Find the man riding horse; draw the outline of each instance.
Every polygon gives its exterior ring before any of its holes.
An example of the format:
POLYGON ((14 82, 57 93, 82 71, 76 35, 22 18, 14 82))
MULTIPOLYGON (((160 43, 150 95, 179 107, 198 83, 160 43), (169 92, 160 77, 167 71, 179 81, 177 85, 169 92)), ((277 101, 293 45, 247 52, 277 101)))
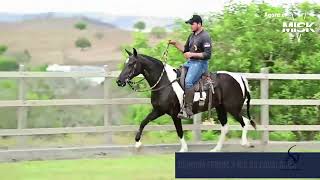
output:
POLYGON ((183 105, 182 111, 177 115, 181 118, 189 118, 193 115, 192 108, 194 96, 194 91, 195 93, 194 87, 195 83, 200 79, 202 74, 208 70, 208 62, 211 56, 211 39, 209 33, 205 31, 202 25, 202 18, 198 15, 193 15, 192 18, 185 22, 191 25, 192 32, 189 36, 184 46, 175 41, 171 40, 168 42, 173 45, 182 52, 183 52, 187 62, 183 64, 183 69, 187 68, 188 69, 185 80, 185 98, 184 96, 185 108, 183 105), (186 113, 188 117, 183 117, 186 113))
POLYGON ((157 59, 140 53, 133 47, 133 52, 126 50, 128 57, 120 74, 116 82, 118 86, 123 87, 128 83, 136 92, 138 90, 131 85, 142 81, 132 82, 132 79, 141 73, 151 88, 145 89, 151 92, 150 100, 152 105, 152 109, 146 117, 141 122, 135 137, 135 147, 139 149, 142 145, 141 139, 142 133, 146 125, 156 119, 166 114, 172 118, 177 134, 180 139, 181 147, 180 152, 184 152, 188 151, 188 147, 184 138, 184 134, 181 120, 182 118, 177 116, 181 113, 181 108, 183 105, 183 95, 185 94, 185 101, 188 108, 182 112, 188 111, 186 116, 202 112, 209 111, 215 107, 218 119, 221 125, 221 134, 216 146, 210 151, 215 152, 221 151, 228 130, 227 117, 228 112, 233 118, 241 124, 242 128, 241 146, 252 147, 247 138, 247 132, 250 125, 256 128, 255 122, 250 118, 250 100, 251 98, 249 85, 247 79, 243 76, 239 74, 225 71, 219 71, 215 73, 208 72, 203 76, 205 81, 210 83, 200 83, 204 80, 199 80, 204 72, 208 70, 208 61, 211 55, 211 41, 208 33, 203 30, 201 17, 194 15, 187 23, 191 24, 193 32, 189 37, 185 47, 181 47, 176 41, 169 41, 183 52, 188 61, 183 66, 189 68, 185 82, 181 79, 178 81, 179 76, 181 78, 183 73, 168 64, 157 59), (200 106, 200 100, 193 97, 195 91, 204 92, 204 102, 200 106), (242 115, 242 108, 247 98, 247 118, 242 115), (214 80, 215 85, 212 91, 211 80, 214 80), (185 93, 182 89, 186 89, 185 93))

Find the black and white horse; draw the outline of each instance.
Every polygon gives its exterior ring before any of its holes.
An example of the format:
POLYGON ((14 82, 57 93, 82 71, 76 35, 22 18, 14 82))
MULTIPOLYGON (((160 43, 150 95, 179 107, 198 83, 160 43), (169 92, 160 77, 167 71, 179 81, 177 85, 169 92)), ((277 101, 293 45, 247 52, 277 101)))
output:
MULTIPOLYGON (((138 54, 135 48, 132 53, 126 50, 129 56, 122 71, 117 80, 117 84, 122 87, 126 85, 131 79, 141 74, 144 76, 150 86, 154 89, 165 86, 168 86, 160 90, 151 92, 151 103, 153 107, 152 111, 149 113, 141 123, 135 138, 136 144, 136 148, 138 148, 142 145, 141 140, 142 131, 148 123, 165 114, 168 114, 172 118, 178 135, 180 139, 181 147, 180 152, 185 152, 189 150, 184 139, 181 119, 177 117, 182 103, 183 103, 183 94, 185 93, 177 81, 169 84, 177 78, 177 73, 174 68, 167 64, 164 65, 161 61, 143 54, 138 54), (163 67, 165 71, 161 77, 163 67)), ((210 151, 213 152, 221 151, 222 146, 228 131, 227 117, 227 113, 229 113, 240 123, 243 128, 242 133, 241 145, 248 147, 251 146, 247 139, 247 131, 250 124, 255 127, 254 121, 250 120, 249 108, 250 104, 250 92, 248 83, 245 77, 230 72, 222 71, 217 73, 217 85, 216 89, 221 91, 221 102, 217 101, 216 93, 212 95, 213 102, 211 107, 216 109, 221 126, 221 133, 217 145, 210 151), (247 108, 248 118, 243 117, 241 114, 242 107, 246 98, 247 98, 247 108)), ((205 111, 208 109, 208 98, 206 98, 203 110, 199 110, 195 107, 199 104, 199 96, 195 95, 193 107, 193 112, 197 113, 205 111)))

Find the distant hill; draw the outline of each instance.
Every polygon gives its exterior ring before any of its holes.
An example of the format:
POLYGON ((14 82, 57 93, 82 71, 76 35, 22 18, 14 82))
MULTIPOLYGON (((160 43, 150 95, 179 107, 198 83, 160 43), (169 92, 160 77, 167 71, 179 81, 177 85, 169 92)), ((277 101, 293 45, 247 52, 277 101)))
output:
POLYGON ((15 55, 25 51, 28 51, 31 56, 31 61, 29 62, 33 65, 48 64, 73 64, 77 65, 86 64, 101 65, 109 63, 115 68, 115 62, 118 62, 121 58, 120 46, 124 44, 129 44, 132 40, 132 34, 130 31, 122 30, 111 24, 98 22, 94 20, 85 18, 59 18, 49 17, 41 18, 32 18, 28 20, 9 22, 0 22, 0 43, 8 46, 9 48, 7 54, 15 55), (74 41, 80 37, 86 37, 92 42, 92 48, 82 51, 74 46, 74 41), (81 31, 74 28, 74 24, 80 21, 84 22, 88 25, 86 30, 81 31), (96 35, 104 36, 100 39, 96 35))
POLYGON ((172 28, 175 20, 175 18, 152 17, 150 16, 117 16, 109 14, 101 13, 65 13, 47 12, 49 13, 27 14, 20 14, 4 13, 0 13, 0 22, 20 22, 25 20, 53 18, 84 18, 90 21, 101 24, 110 24, 118 28, 125 30, 133 30, 133 26, 136 22, 141 20, 145 22, 148 27, 145 28, 150 29, 155 26, 161 26, 170 29, 172 28))
MULTIPOLYGON (((126 44, 132 43, 132 30, 133 24, 140 20, 145 22, 148 28, 155 26, 159 26, 166 27, 170 29, 174 20, 169 18, 140 17, 136 16, 113 16, 101 13, 50 13, 28 14, 22 14, 0 13, 0 44, 6 44, 9 48, 7 54, 19 56, 18 55, 27 51, 31 56, 30 64, 35 66, 45 64, 87 65, 100 65, 109 64, 111 69, 116 69, 117 65, 122 58, 120 46, 126 44), (90 49, 83 51, 75 47, 74 43, 78 37, 87 37, 93 45, 90 49), (81 31, 74 28, 74 24, 80 22, 85 22, 88 26, 86 30, 81 31), (97 36, 102 36, 101 40, 97 36)), ((155 44, 159 39, 150 39, 151 44, 155 44)))

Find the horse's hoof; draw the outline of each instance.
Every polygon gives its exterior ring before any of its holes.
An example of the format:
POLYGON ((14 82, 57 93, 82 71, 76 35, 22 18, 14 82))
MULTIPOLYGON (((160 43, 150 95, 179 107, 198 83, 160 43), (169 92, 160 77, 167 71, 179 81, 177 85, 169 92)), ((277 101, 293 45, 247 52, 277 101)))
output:
POLYGON ((254 148, 255 146, 251 144, 250 143, 249 148, 254 148))
POLYGON ((142 146, 142 145, 141 141, 137 141, 139 142, 136 142, 135 147, 136 149, 140 149, 142 146))
POLYGON ((182 148, 178 151, 181 152, 188 152, 188 149, 182 148))
POLYGON ((240 144, 244 147, 249 148, 254 148, 255 146, 251 144, 249 142, 245 144, 240 144))
POLYGON ((221 152, 221 149, 215 148, 211 150, 209 151, 211 152, 221 152))

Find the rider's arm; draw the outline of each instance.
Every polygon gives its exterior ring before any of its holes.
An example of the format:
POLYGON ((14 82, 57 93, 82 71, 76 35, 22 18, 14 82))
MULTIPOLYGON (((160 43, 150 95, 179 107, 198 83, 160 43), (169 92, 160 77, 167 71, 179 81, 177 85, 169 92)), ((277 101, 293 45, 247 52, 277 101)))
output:
POLYGON ((169 40, 169 43, 173 45, 179 50, 183 53, 188 52, 190 51, 189 46, 189 40, 191 35, 190 34, 184 46, 176 41, 169 40))
POLYGON ((200 58, 200 59, 204 58, 204 57, 203 53, 191 53, 191 57, 194 58, 200 58))
POLYGON ((185 47, 181 44, 177 42, 176 41, 175 47, 182 52, 186 51, 185 50, 185 47))

